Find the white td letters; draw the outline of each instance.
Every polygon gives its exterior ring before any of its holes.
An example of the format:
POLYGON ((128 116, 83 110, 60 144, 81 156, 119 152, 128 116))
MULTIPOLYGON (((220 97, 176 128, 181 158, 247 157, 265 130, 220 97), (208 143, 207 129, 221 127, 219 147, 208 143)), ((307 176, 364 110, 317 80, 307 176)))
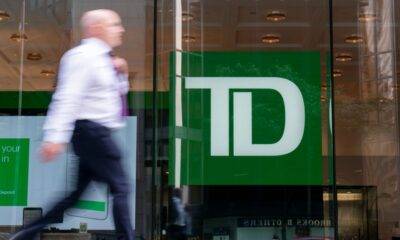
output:
POLYGON ((233 92, 233 127, 234 147, 233 152, 235 156, 275 156, 287 154, 291 152, 297 148, 301 141, 304 133, 305 119, 304 101, 301 93, 298 87, 292 82, 287 79, 275 77, 186 77, 185 86, 188 89, 211 89, 211 156, 229 156, 229 89, 272 89, 277 91, 282 96, 285 110, 285 122, 283 134, 278 142, 271 144, 252 144, 252 105, 250 92, 233 92))

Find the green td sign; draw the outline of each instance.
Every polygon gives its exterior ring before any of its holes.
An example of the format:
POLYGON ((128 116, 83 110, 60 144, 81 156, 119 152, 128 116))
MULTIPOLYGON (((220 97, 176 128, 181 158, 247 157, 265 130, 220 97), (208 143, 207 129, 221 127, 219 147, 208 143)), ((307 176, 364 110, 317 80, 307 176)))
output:
POLYGON ((287 184, 322 184, 322 151, 320 89, 320 57, 318 52, 228 52, 207 52, 203 53, 171 53, 171 101, 170 164, 170 183, 178 185, 216 185, 287 184))

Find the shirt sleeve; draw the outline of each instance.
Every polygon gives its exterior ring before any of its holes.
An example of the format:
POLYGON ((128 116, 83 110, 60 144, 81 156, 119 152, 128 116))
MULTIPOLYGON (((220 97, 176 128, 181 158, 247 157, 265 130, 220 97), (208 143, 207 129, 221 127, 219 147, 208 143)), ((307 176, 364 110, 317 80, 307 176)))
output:
POLYGON ((90 80, 89 71, 90 73, 89 59, 82 53, 68 53, 61 59, 56 90, 52 97, 47 116, 43 129, 44 129, 44 142, 61 143, 68 143, 71 138, 78 111, 83 111, 79 108, 90 80))

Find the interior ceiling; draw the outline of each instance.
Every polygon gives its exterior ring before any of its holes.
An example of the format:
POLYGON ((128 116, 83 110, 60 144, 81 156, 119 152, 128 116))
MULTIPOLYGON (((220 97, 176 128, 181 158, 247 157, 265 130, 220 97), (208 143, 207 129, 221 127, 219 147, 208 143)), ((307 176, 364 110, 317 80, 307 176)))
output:
MULTIPOLYGON (((209 0, 201 1, 185 0, 182 4, 182 11, 194 14, 194 20, 182 24, 183 35, 195 36, 196 41, 191 43, 183 43, 183 50, 188 51, 305 51, 319 51, 321 55, 321 81, 323 85, 326 80, 326 54, 330 53, 329 24, 329 12, 328 1, 314 0, 273 0, 269 1, 253 0, 227 0, 213 1, 209 0), (286 13, 287 19, 281 22, 271 22, 264 19, 268 13, 277 10, 286 13), (278 34, 281 38, 281 42, 276 44, 263 44, 260 39, 267 34, 278 34)), ((333 28, 334 55, 341 53, 351 54, 354 59, 350 62, 335 62, 335 68, 341 68, 343 76, 336 79, 337 95, 337 101, 345 100, 358 97, 359 62, 358 55, 361 44, 349 44, 344 41, 345 37, 359 32, 360 23, 358 17, 360 1, 356 0, 335 0, 333 12, 334 23, 333 28)), ((165 53, 163 61, 168 63, 168 50, 174 49, 174 11, 173 0, 162 4, 159 14, 162 31, 159 35, 159 41, 163 43, 161 54, 165 53)), ((167 77, 159 79, 164 84, 163 88, 168 90, 168 68, 164 68, 162 76, 167 77)))
MULTIPOLYGON (((183 22, 183 35, 191 35, 197 38, 194 43, 183 43, 184 50, 200 50, 220 51, 227 50, 242 51, 246 50, 257 51, 293 51, 318 50, 323 55, 329 51, 329 38, 328 1, 314 0, 222 0, 218 1, 206 0, 182 0, 182 11, 191 13, 196 17, 192 22, 183 22), (286 12, 287 20, 280 22, 270 22, 265 20, 266 14, 274 10, 286 12), (269 33, 281 35, 281 43, 267 45, 260 42, 261 37, 269 33)), ((103 7, 115 9, 122 17, 126 29, 125 44, 116 51, 130 62, 132 89, 138 91, 151 90, 152 76, 151 52, 152 36, 152 1, 124 1, 98 0, 72 1, 67 0, 26 0, 25 28, 28 39, 24 44, 23 91, 38 91, 53 90, 55 76, 48 77, 40 75, 42 69, 57 71, 57 65, 61 55, 79 40, 77 26, 78 19, 82 12, 88 9, 103 7), (26 59, 27 53, 40 53, 42 57, 41 61, 31 61, 26 59)), ((338 88, 353 89, 357 87, 358 72, 357 67, 358 45, 344 43, 344 37, 357 32, 359 24, 357 18, 359 1, 334 0, 334 41, 335 52, 351 53, 354 58, 350 63, 334 63, 343 70, 343 76, 337 79, 338 88)), ((22 8, 21 1, 11 0, 1 0, 0 9, 11 13, 11 19, 6 22, 0 22, 0 90, 19 90, 20 58, 21 44, 11 41, 9 37, 18 31, 22 8)), ((161 61, 168 63, 168 52, 174 48, 173 3, 176 1, 159 1, 159 39, 161 61)), ((168 90, 168 67, 162 67, 160 77, 160 90, 168 90)), ((326 73, 326 61, 321 57, 322 79, 326 73)))
POLYGON ((132 90, 142 91, 151 89, 151 78, 146 75, 145 66, 146 52, 145 43, 146 35, 137 33, 145 33, 146 21, 144 2, 124 0, 115 2, 108 0, 87 0, 83 1, 57 0, 26 0, 25 9, 25 33, 28 38, 23 44, 11 40, 10 36, 19 32, 22 20, 22 0, 0 0, 0 10, 4 10, 11 14, 11 18, 7 21, 0 22, 0 91, 18 91, 20 87, 20 72, 23 72, 22 90, 27 91, 53 91, 55 82, 55 76, 45 76, 41 74, 42 69, 57 72, 58 64, 62 54, 72 46, 79 42, 79 18, 84 11, 96 8, 112 8, 118 12, 123 20, 126 31, 124 38, 125 44, 117 49, 117 53, 127 59, 131 69, 129 80, 140 79, 136 85, 132 85, 132 90), (28 53, 41 53, 42 59, 37 61, 27 60, 28 53), (23 56, 23 61, 21 61, 21 51, 23 56))

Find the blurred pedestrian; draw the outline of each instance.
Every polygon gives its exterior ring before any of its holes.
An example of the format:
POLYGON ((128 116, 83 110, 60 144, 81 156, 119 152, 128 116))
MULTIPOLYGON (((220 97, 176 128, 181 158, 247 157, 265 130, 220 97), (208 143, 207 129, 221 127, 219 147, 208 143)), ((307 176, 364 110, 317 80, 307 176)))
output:
POLYGON ((61 60, 56 89, 52 99, 44 126, 44 139, 40 151, 44 161, 52 161, 64 150, 67 144, 71 141, 75 154, 80 158, 77 188, 67 197, 59 202, 39 220, 29 225, 13 236, 11 240, 31 240, 42 228, 51 223, 63 212, 74 205, 92 180, 108 183, 114 200, 113 215, 118 240, 134 240, 128 203, 129 186, 127 178, 121 165, 121 152, 111 136, 112 130, 123 126, 123 115, 127 114, 125 98, 128 90, 128 68, 127 63, 124 59, 113 56, 113 48, 122 44, 122 36, 124 32, 120 17, 116 12, 106 9, 99 9, 84 13, 81 19, 81 25, 83 36, 81 44, 65 53, 61 60))

